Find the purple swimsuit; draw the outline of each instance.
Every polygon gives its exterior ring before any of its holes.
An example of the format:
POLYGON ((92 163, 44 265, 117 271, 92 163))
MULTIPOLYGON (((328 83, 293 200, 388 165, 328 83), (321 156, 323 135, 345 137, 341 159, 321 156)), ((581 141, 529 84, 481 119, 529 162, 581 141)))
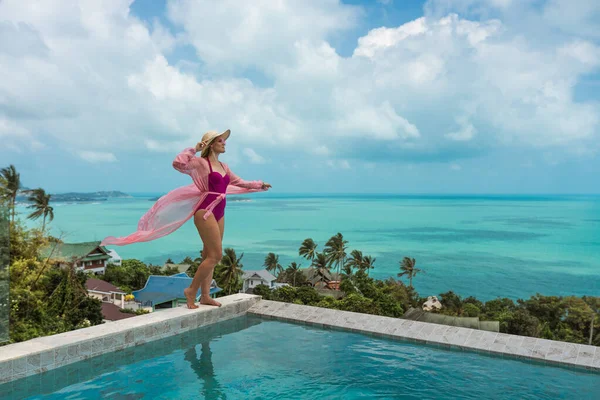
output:
MULTIPOLYGON (((210 171, 208 178, 209 182, 209 190, 212 192, 225 193, 230 180, 229 175, 222 176, 218 171, 212 171, 212 166, 209 159, 207 157, 206 159, 209 165, 210 171)), ((223 199, 212 211, 215 218, 218 222, 224 216, 226 203, 226 199, 223 199)), ((209 193, 204 200, 196 210, 197 211, 201 209, 207 209, 210 204, 219 196, 216 194, 209 193)), ((222 168, 225 169, 221 163, 222 168)))

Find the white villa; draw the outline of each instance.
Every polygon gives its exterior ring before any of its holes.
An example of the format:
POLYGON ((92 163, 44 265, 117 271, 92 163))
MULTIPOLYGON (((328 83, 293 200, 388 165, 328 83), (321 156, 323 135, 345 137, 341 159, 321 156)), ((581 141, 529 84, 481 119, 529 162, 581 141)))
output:
POLYGON ((261 270, 252 270, 244 271, 243 278, 242 276, 243 282, 242 292, 245 293, 250 292, 257 286, 261 284, 267 286, 272 289, 277 287, 284 286, 288 286, 284 283, 279 283, 275 282, 276 279, 277 278, 265 269, 261 270))
POLYGON ((109 259, 108 263, 115 264, 113 265, 121 266, 122 264, 122 259, 114 249, 109 249, 109 254, 111 258, 109 259))
POLYGON ((93 297, 105 302, 114 304, 121 308, 125 308, 125 297, 126 293, 117 287, 109 283, 102 280, 91 278, 86 279, 86 288, 90 297, 93 297))

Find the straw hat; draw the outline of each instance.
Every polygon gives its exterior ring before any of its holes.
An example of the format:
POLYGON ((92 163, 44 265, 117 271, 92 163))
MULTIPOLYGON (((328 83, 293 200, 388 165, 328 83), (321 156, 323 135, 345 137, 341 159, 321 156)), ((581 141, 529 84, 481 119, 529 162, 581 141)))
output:
POLYGON ((206 157, 208 153, 210 148, 210 144, 216 139, 221 137, 225 140, 227 140, 231 133, 229 129, 221 133, 214 131, 209 131, 204 134, 201 141, 201 156, 206 157))

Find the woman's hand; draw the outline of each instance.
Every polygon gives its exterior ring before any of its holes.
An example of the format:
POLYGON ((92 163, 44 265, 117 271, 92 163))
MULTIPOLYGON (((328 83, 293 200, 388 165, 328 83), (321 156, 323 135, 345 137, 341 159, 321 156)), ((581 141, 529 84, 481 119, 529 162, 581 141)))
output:
POLYGON ((198 142, 195 147, 196 152, 197 152, 201 151, 204 147, 205 146, 205 142, 198 142))
POLYGON ((271 185, 265 182, 262 185, 262 189, 264 190, 268 190, 267 189, 272 187, 271 185))

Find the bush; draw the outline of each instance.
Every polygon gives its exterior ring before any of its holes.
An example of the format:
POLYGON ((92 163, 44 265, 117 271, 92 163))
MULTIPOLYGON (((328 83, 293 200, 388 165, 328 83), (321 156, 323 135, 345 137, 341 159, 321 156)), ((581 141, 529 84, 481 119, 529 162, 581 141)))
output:
POLYGON ((312 305, 318 303, 321 299, 322 296, 312 287, 304 286, 296 289, 296 293, 297 299, 301 301, 302 304, 308 305, 312 305))
POLYGON ((342 299, 335 302, 335 308, 340 310, 356 312, 358 313, 375 314, 379 315, 381 311, 378 305, 374 303, 371 299, 361 296, 357 294, 350 294, 342 299))
POLYGON ((479 307, 472 303, 465 303, 463 307, 463 315, 464 315, 468 317, 477 317, 480 315, 481 311, 479 307))
POLYGON ((253 294, 257 295, 262 296, 262 298, 266 300, 270 300, 272 294, 271 290, 268 286, 263 284, 260 284, 253 288, 253 294))
POLYGON ((336 305, 338 301, 334 298, 331 296, 323 296, 320 301, 316 304, 315 305, 316 307, 327 308, 337 308, 336 305))
POLYGON ((292 302, 296 299, 296 288, 289 286, 285 286, 277 288, 273 291, 271 296, 273 301, 292 302))
POLYGON ((513 313, 511 317, 507 321, 507 333, 518 335, 536 337, 540 334, 540 324, 538 319, 530 314, 527 310, 523 309, 519 309, 513 313))

